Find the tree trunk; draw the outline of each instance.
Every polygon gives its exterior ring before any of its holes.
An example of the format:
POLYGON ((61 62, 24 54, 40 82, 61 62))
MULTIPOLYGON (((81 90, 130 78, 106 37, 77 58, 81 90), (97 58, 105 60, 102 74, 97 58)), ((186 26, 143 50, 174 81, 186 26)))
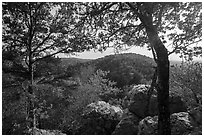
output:
POLYGON ((157 62, 157 72, 158 80, 157 91, 158 97, 157 95, 158 103, 158 111, 159 109, 158 118, 158 134, 166 135, 170 135, 171 134, 170 121, 169 99, 169 65, 168 54, 167 50, 161 41, 153 25, 150 27, 146 28, 150 44, 154 49, 156 53, 157 59, 156 64, 157 62))
POLYGON ((164 59, 160 60, 159 58, 158 61, 158 107, 159 111, 158 124, 158 133, 161 134, 171 134, 170 122, 170 118, 169 101, 169 67, 168 54, 166 59, 165 54, 166 53, 159 53, 161 56, 161 58, 163 54, 164 59))
POLYGON ((30 19, 30 23, 29 23, 30 25, 28 33, 29 34, 28 37, 28 65, 29 75, 29 79, 30 83, 28 89, 28 104, 27 108, 28 112, 28 118, 27 116, 28 122, 28 127, 31 128, 35 128, 36 126, 35 110, 34 101, 35 95, 34 97, 33 86, 33 59, 32 44, 32 40, 34 35, 33 28, 34 30, 33 25, 33 23, 31 11, 33 10, 31 10, 31 6, 29 3, 30 15, 29 13, 30 19))
POLYGON ((129 6, 135 13, 139 18, 146 31, 148 38, 150 44, 156 53, 157 73, 158 80, 157 91, 158 107, 159 111, 158 118, 158 134, 169 135, 171 134, 170 121, 169 98, 169 67, 168 52, 167 50, 161 41, 157 32, 157 30, 153 24, 153 16, 152 18, 153 10, 153 4, 151 3, 143 3, 142 5, 138 4, 136 9, 132 4, 128 3, 129 6))
POLYGON ((33 84, 33 67, 32 62, 29 61, 29 79, 30 83, 28 87, 28 107, 27 105, 28 109, 27 107, 28 113, 27 111, 28 115, 27 118, 28 122, 28 126, 29 128, 33 128, 34 127, 35 129, 36 125, 35 113, 34 110, 35 110, 34 103, 34 99, 33 84))
POLYGON ((146 111, 147 117, 149 114, 149 110, 151 97, 153 92, 156 87, 157 77, 157 68, 155 68, 155 71, 152 77, 152 81, 149 90, 148 88, 147 96, 147 100, 146 111))

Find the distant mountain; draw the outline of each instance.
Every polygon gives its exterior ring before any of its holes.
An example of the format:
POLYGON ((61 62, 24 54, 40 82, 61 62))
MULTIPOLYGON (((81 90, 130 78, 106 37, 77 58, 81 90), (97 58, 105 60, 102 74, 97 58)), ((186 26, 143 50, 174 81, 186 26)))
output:
MULTIPOLYGON (((170 61, 170 65, 181 65, 182 61, 172 60, 170 61)), ((202 60, 194 60, 196 61, 192 61, 195 62, 202 63, 202 60)))
POLYGON ((93 59, 88 59, 74 58, 61 58, 61 65, 63 68, 67 68, 69 66, 75 66, 76 64, 83 63, 87 62, 92 60, 93 59))
POLYGON ((172 60, 171 62, 170 60, 170 65, 179 65, 183 62, 182 61, 172 60))
POLYGON ((117 82, 117 87, 122 87, 126 85, 137 84, 138 84, 143 80, 147 81, 151 80, 152 75, 154 72, 154 68, 155 64, 152 58, 146 57, 146 56, 133 53, 126 53, 124 54, 120 54, 105 56, 105 57, 93 60, 75 59, 77 58, 69 59, 62 59, 62 64, 67 65, 68 67, 67 72, 71 75, 80 75, 80 71, 85 69, 82 68, 96 69, 95 70, 95 71, 99 69, 104 70, 102 71, 107 71, 111 72, 106 76, 111 80, 117 82))
POLYGON ((124 85, 138 84, 143 80, 147 81, 151 80, 152 76, 154 72, 154 68, 152 68, 156 65, 152 58, 150 58, 146 56, 133 53, 127 53, 123 54, 119 54, 106 56, 103 58, 102 58, 95 60, 96 68, 99 69, 106 71, 110 71, 110 73, 108 75, 109 79, 110 79, 117 82, 118 86, 121 87, 126 86, 124 85))

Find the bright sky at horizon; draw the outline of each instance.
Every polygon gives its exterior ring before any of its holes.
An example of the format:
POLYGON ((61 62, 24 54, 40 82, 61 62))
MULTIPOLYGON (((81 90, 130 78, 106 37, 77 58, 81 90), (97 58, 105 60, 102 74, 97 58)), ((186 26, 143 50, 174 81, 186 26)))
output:
MULTIPOLYGON (((109 55, 115 54, 113 48, 108 48, 107 50, 102 53, 98 51, 96 51, 94 52, 93 50, 89 51, 81 52, 83 53, 78 53, 75 55, 68 56, 63 54, 59 54, 58 57, 72 57, 86 59, 95 59, 103 57, 109 55)), ((152 53, 152 52, 147 50, 147 48, 143 47, 132 47, 132 48, 126 51, 122 51, 121 53, 134 53, 144 55, 148 57, 153 58, 152 53)), ((179 61, 183 60, 179 57, 179 54, 172 54, 169 56, 169 60, 172 61, 179 61)), ((202 60, 202 58, 195 57, 194 60, 202 60)))

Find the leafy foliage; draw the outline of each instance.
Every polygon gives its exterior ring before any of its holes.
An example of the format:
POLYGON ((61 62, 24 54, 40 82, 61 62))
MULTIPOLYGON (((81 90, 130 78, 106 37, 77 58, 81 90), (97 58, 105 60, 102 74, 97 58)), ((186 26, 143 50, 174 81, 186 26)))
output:
POLYGON ((200 104, 201 104, 202 100, 202 64, 198 62, 194 62, 190 61, 191 62, 184 62, 180 65, 178 65, 172 66, 171 71, 171 75, 170 79, 171 81, 170 83, 172 92, 175 93, 180 94, 185 100, 190 108, 191 108, 200 104))
POLYGON ((76 42, 75 44, 69 43, 75 39, 76 39, 74 30, 76 29, 72 24, 76 23, 72 17, 74 13, 71 9, 73 3, 69 3, 66 10, 69 11, 69 16, 62 16, 65 14, 63 9, 59 8, 59 5, 52 3, 33 2, 31 3, 8 3, 4 2, 3 5, 3 40, 4 44, 3 46, 3 50, 9 50, 18 49, 22 56, 26 56, 25 61, 28 61, 28 54, 29 50, 28 47, 30 46, 32 52, 33 62, 34 62, 46 56, 51 56, 60 53, 65 52, 70 53, 74 51, 76 52, 87 47, 83 46, 78 48, 76 42))
POLYGON ((96 47, 98 46, 100 51, 106 50, 107 47, 113 47, 117 50, 121 50, 126 49, 131 46, 146 46, 151 49, 149 37, 147 31, 149 26, 153 26, 157 32, 163 44, 166 44, 166 48, 169 48, 169 54, 174 53, 179 53, 183 55, 188 55, 192 56, 196 55, 200 56, 201 51, 202 47, 199 45, 192 45, 199 42, 203 39, 201 34, 202 30, 202 15, 201 10, 202 4, 199 2, 189 2, 185 3, 175 2, 177 3, 170 2, 166 3, 160 2, 155 3, 131 2, 106 2, 102 3, 90 2, 85 3, 75 3, 76 15, 79 19, 77 23, 85 25, 79 27, 82 33, 83 32, 88 36, 86 37, 91 37, 92 45, 96 47), (148 22, 147 18, 151 20, 148 22))
MULTIPOLYGON (((107 73, 103 71, 99 70, 97 70, 96 73, 93 74, 80 77, 79 76, 80 81, 80 85, 74 90, 71 91, 71 104, 64 110, 64 114, 63 121, 60 126, 61 129, 65 132, 69 134, 70 134, 71 131, 79 126, 79 125, 81 118, 82 111, 88 104, 99 101, 104 99, 105 95, 110 95, 113 91, 115 95, 119 89, 115 88, 113 84, 108 80, 105 77, 107 73)), ((82 69, 81 73, 84 74, 89 74, 90 69, 82 69)), ((107 102, 113 99, 113 97, 109 96, 106 99, 107 102)))
POLYGON ((25 97, 23 94, 22 88, 18 86, 13 87, 7 88, 2 90, 2 132, 3 130, 2 134, 7 135, 15 134, 18 135, 24 134, 24 132, 26 129, 26 122, 25 124, 26 116, 26 102, 25 97))

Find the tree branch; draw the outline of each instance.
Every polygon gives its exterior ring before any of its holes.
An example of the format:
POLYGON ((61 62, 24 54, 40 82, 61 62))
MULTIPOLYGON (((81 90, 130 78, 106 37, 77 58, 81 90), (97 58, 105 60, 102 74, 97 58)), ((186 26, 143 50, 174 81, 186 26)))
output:
POLYGON ((104 11, 110 8, 114 5, 118 3, 112 2, 114 3, 109 4, 111 5, 105 6, 109 3, 105 3, 103 6, 104 7, 100 7, 102 8, 98 10, 99 9, 95 9, 93 10, 89 13, 91 16, 95 16, 100 14, 104 11))
POLYGON ((20 86, 22 84, 17 83, 19 84, 13 83, 15 84, 7 84, 9 85, 2 84, 2 88, 5 89, 3 88, 8 88, 20 86))
POLYGON ((162 15, 164 8, 165 5, 162 4, 162 6, 159 12, 158 17, 158 21, 156 25, 158 28, 161 23, 162 15))
MULTIPOLYGON (((172 51, 168 53, 168 56, 175 52, 178 48, 179 50, 179 46, 182 44, 178 44, 180 45, 176 45, 176 46, 172 51)), ((203 40, 201 39, 198 40, 184 46, 185 47, 187 47, 191 45, 199 42, 203 40)))
POLYGON ((35 52, 39 53, 51 48, 57 44, 55 43, 42 49, 35 52))
POLYGON ((116 30, 112 33, 109 35, 109 38, 116 34, 118 32, 127 28, 132 27, 138 27, 139 25, 138 26, 132 25, 131 26, 127 26, 121 27, 120 28, 116 30))
POLYGON ((32 52, 32 53, 36 52, 36 50, 46 42, 49 38, 52 33, 51 31, 46 38, 40 43, 38 45, 32 52))
POLYGON ((157 57, 154 49, 151 45, 151 49, 152 51, 153 57, 156 63, 157 63, 157 57))
MULTIPOLYGON (((53 56, 59 53, 61 53, 71 47, 67 47, 65 48, 64 48, 56 52, 45 56, 40 58, 35 59, 33 62, 33 63, 43 59, 46 58, 53 56)), ((71 50, 70 52, 72 52, 71 50)))

